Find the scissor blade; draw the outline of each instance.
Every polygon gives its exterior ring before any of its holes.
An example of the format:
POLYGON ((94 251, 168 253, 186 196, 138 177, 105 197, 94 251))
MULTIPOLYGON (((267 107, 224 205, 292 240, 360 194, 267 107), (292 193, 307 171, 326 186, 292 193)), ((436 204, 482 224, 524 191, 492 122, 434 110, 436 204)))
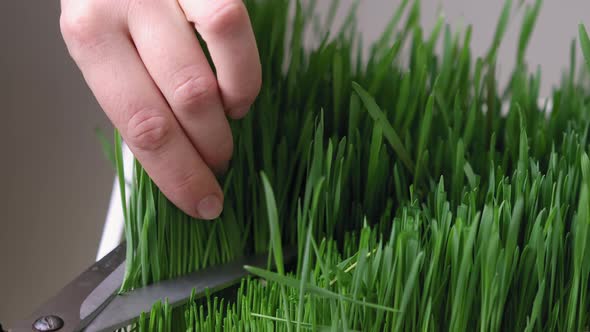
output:
POLYGON ((80 308, 80 317, 82 321, 81 326, 82 328, 86 325, 98 315, 105 305, 109 303, 111 298, 116 295, 116 292, 121 288, 125 273, 125 262, 122 262, 117 268, 94 289, 83 302, 80 308))
POLYGON ((157 283, 116 296, 94 319, 86 328, 86 332, 97 332, 110 331, 127 326, 135 320, 143 312, 149 313, 153 304, 159 300, 164 302, 166 298, 172 307, 180 305, 187 302, 194 287, 197 294, 203 295, 207 288, 212 292, 221 290, 237 283, 249 273, 242 266, 249 265, 262 267, 266 265, 268 254, 262 254, 256 256, 246 257, 231 262, 227 264, 215 266, 178 278, 157 283))
POLYGON ((67 285, 57 294, 34 312, 30 317, 19 322, 9 330, 12 332, 23 331, 31 331, 34 323, 38 318, 46 316, 57 316, 63 323, 63 328, 59 329, 60 332, 64 332, 73 331, 78 328, 81 321, 80 316, 80 306, 90 293, 124 261, 125 257, 125 244, 121 244, 110 253, 102 259, 94 264, 67 285))

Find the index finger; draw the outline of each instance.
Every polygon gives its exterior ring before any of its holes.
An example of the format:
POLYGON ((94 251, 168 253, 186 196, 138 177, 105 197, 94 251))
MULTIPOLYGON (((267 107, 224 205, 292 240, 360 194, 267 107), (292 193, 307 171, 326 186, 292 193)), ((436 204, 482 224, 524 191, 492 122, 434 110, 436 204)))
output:
POLYGON ((93 49, 74 52, 74 58, 80 67, 87 82, 107 115, 118 129, 131 150, 147 172, 167 198, 186 213, 194 217, 204 219, 214 219, 220 215, 223 204, 223 193, 212 172, 202 159, 183 131, 157 87, 150 77, 130 39, 122 33, 110 35, 109 41, 97 46, 93 49))

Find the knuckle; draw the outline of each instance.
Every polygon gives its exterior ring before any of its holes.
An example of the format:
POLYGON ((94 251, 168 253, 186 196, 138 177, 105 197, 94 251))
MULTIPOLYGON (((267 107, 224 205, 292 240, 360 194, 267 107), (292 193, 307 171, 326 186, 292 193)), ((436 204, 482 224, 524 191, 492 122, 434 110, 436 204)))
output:
POLYGON ((178 206, 191 215, 198 216, 199 212, 196 205, 191 203, 196 199, 200 199, 205 195, 212 192, 218 193, 219 197, 223 198, 222 192, 220 191, 214 178, 202 170, 192 168, 174 173, 168 182, 160 186, 160 187, 172 201, 180 203, 178 206))
POLYGON ((194 75, 187 75, 189 76, 176 81, 181 83, 174 85, 173 98, 172 103, 175 105, 179 105, 184 106, 207 102, 211 100, 216 96, 217 90, 217 83, 214 77, 194 75))
POLYGON ((195 184, 199 183, 199 177, 193 169, 188 172, 175 174, 175 176, 173 177, 169 187, 169 190, 175 194, 175 195, 180 196, 187 193, 187 192, 191 192, 191 189, 194 189, 195 184))
POLYGON ((248 14, 245 6, 242 1, 230 0, 218 1, 212 8, 207 16, 202 18, 201 22, 205 29, 213 33, 222 33, 241 26, 248 21, 248 14))
POLYGON ((169 141, 171 134, 171 126, 170 121, 160 114, 155 110, 147 109, 143 109, 132 115, 127 124, 127 134, 130 145, 142 150, 154 152, 159 150, 169 141))
POLYGON ((200 185, 204 180, 199 176, 195 170, 189 170, 191 171, 177 172, 172 174, 168 181, 163 182, 158 186, 162 191, 166 193, 167 197, 177 204, 177 206, 194 216, 199 214, 195 204, 186 204, 186 202, 194 200, 195 193, 199 191, 200 185))
POLYGON ((105 24, 101 24, 100 11, 91 1, 87 1, 83 4, 81 3, 75 8, 69 8, 63 11, 60 17, 60 29, 66 42, 74 43, 77 45, 83 45, 91 43, 95 40, 100 33, 101 27, 105 24))

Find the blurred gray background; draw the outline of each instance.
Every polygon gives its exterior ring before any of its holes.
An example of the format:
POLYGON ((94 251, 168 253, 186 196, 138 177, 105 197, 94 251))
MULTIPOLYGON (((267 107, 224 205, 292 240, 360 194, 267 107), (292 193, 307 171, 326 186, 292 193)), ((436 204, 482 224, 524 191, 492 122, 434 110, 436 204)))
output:
MULTIPOLYGON (((100 126, 110 136, 111 128, 66 50, 59 31, 59 1, 19 0, 7 1, 0 1, 0 164, 0 319, 4 326, 28 313, 94 261, 108 204, 114 172, 102 153, 93 129, 100 126)), ((583 0, 545 0, 527 54, 528 61, 534 69, 539 64, 543 70, 543 94, 549 93, 551 85, 559 81, 562 71, 569 62, 569 43, 577 34, 577 23, 590 23, 590 2, 583 0)), ((472 46, 476 55, 482 55, 490 44, 503 1, 475 0, 456 0, 434 1, 424 0, 422 20, 428 32, 441 9, 454 28, 473 24, 472 46)), ((360 5, 359 24, 367 41, 375 40, 400 0, 366 0, 360 5)), ((515 15, 512 20, 499 54, 499 77, 506 79, 514 63, 521 15, 515 15)), ((320 10, 327 10, 329 0, 318 0, 320 10)), ((352 0, 345 0, 342 7, 347 7, 352 0)))

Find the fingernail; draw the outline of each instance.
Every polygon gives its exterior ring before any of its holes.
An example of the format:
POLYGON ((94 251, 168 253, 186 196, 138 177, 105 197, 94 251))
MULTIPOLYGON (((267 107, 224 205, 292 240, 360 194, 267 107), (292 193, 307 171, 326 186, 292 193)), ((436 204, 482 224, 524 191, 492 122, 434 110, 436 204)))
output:
POLYGON ((210 220, 217 218, 221 214, 222 210, 222 206, 221 201, 216 195, 209 195, 204 198, 199 202, 197 207, 200 218, 210 220))

